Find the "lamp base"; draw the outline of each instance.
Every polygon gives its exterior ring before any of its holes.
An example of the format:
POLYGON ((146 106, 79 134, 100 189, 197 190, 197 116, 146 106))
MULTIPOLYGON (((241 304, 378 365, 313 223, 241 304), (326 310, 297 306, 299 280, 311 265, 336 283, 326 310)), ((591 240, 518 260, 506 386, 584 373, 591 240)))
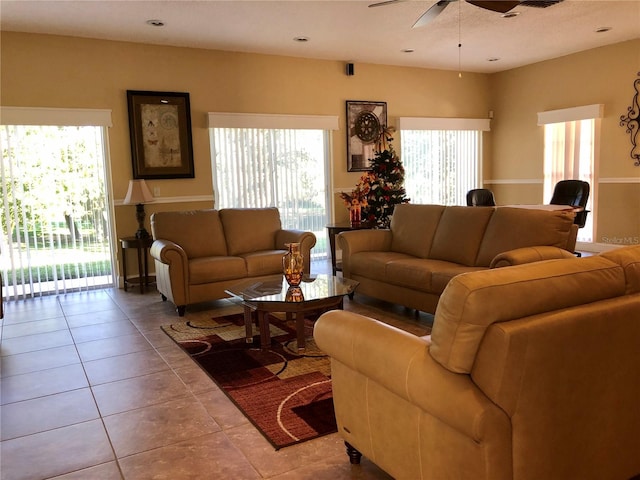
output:
POLYGON ((150 237, 150 235, 147 230, 143 228, 141 229, 140 229, 136 232, 135 237, 138 239, 145 239, 150 237))

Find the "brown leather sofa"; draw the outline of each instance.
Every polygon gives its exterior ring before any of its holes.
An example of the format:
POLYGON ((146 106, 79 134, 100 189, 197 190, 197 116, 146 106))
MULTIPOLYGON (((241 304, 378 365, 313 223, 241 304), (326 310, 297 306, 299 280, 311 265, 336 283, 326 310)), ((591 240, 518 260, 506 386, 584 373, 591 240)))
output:
POLYGON ((282 258, 286 251, 285 243, 300 243, 306 272, 310 272, 310 251, 316 243, 316 236, 311 232, 282 229, 279 212, 276 208, 238 209, 218 209, 154 213, 151 217, 151 226, 154 240, 150 252, 154 260, 157 287, 164 300, 168 299, 175 304, 179 315, 183 317, 187 305, 228 297, 224 290, 246 278, 259 278, 282 272, 282 258))
POLYGON ((358 293, 434 314, 440 296, 450 280, 460 273, 547 259, 572 257, 578 231, 573 221, 575 213, 503 207, 466 207, 433 205, 404 204, 396 206, 389 230, 360 230, 343 232, 338 235, 338 242, 342 250, 342 265, 344 277, 359 281, 358 293))
POLYGON ((348 442, 353 464, 361 453, 397 479, 552 480, 629 479, 640 473, 640 347, 640 246, 622 248, 599 256, 545 261, 465 274, 453 278, 441 296, 430 337, 418 337, 366 317, 342 310, 323 314, 315 324, 314 336, 318 346, 332 357, 332 378, 335 410, 339 433, 348 442))

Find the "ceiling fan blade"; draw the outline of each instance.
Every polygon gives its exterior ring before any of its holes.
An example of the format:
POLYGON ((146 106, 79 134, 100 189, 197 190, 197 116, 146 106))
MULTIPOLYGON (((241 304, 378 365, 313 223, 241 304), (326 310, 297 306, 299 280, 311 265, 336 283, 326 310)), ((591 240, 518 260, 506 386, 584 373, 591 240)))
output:
POLYGON ((521 3, 520 1, 502 0, 465 0, 469 3, 478 7, 486 9, 492 11, 501 13, 505 13, 517 6, 521 3))
POLYGON ((440 0, 426 11, 421 17, 420 16, 411 28, 416 28, 421 27, 426 25, 435 19, 449 4, 456 0, 440 0))
POLYGON ((369 8, 376 7, 384 6, 403 2, 409 0, 387 0, 368 5, 369 8))

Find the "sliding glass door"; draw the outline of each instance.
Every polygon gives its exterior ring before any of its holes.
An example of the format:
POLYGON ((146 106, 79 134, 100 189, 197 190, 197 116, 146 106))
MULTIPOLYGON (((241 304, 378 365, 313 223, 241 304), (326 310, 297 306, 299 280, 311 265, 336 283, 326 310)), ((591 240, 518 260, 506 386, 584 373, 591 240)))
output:
POLYGON ((106 175, 106 126, 14 125, 1 125, 0 144, 2 151, 2 160, 0 165, 2 200, 0 215, 2 225, 0 266, 4 280, 4 299, 15 299, 45 294, 113 285, 114 260, 112 253, 106 175))

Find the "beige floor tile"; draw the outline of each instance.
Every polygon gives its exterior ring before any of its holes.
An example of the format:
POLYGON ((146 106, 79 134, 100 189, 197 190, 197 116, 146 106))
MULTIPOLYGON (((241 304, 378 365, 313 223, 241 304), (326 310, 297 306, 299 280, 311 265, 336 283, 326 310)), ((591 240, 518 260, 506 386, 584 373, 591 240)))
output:
POLYGON ((351 465, 346 454, 326 458, 320 461, 302 466, 280 475, 271 477, 272 480, 367 480, 393 480, 393 478, 367 459, 363 458, 360 465, 351 465))
POLYGON ((122 476, 117 463, 115 462, 109 462, 97 466, 81 470, 60 476, 56 476, 50 480, 121 480, 125 477, 122 476))
POLYGON ((3 339, 1 343, 0 354, 2 356, 13 355, 41 350, 49 349, 55 347, 69 345, 73 345, 73 338, 68 330, 62 330, 53 332, 26 336, 17 338, 3 339))
POLYGON ((105 417, 104 422, 118 458, 120 458, 180 442, 200 437, 220 430, 220 428, 209 415, 204 408, 193 396, 189 396, 164 403, 105 417))
POLYGON ((67 321, 69 327, 73 328, 110 322, 127 320, 127 317, 125 313, 119 309, 114 309, 97 312, 92 312, 89 316, 85 313, 74 315, 67 315, 67 321))
POLYGON ((192 364, 181 367, 174 368, 174 370, 190 390, 195 393, 203 392, 210 390, 215 383, 194 361, 192 364))
POLYGON ((117 321, 72 328, 71 330, 75 343, 79 343, 93 341, 101 339, 109 338, 138 333, 138 329, 128 320, 117 321))
POLYGON ((30 335, 46 333, 61 330, 66 330, 68 327, 64 316, 47 319, 10 324, 3 327, 3 333, 2 338, 7 339, 27 336, 30 335))
POLYGON ((28 480, 48 478, 115 460, 101 420, 94 420, 88 422, 2 442, 0 445, 2 462, 1 476, 2 480, 28 480))
POLYGON ((162 358, 173 368, 179 368, 187 366, 193 363, 193 361, 189 355, 176 344, 174 343, 171 345, 164 346, 156 349, 162 358))
POLYGON ((262 478, 251 465, 226 437, 223 432, 190 439, 183 442, 124 458, 119 461, 126 480, 170 479, 191 480, 216 479, 251 480, 262 478))
POLYGON ((78 364, 54 368, 25 374, 6 377, 0 379, 0 390, 2 394, 1 401, 2 405, 31 399, 87 387, 88 383, 82 365, 78 364))
POLYGON ((344 444, 337 434, 333 434, 292 446, 283 448, 276 451, 258 430, 250 424, 225 430, 225 432, 234 445, 241 451, 264 478, 269 478, 322 460, 327 457, 337 455, 344 451, 344 444))
POLYGON ((89 387, 71 391, 4 405, 0 411, 1 439, 6 440, 88 421, 99 418, 99 414, 89 387))
POLYGON ((64 346, 3 357, 1 367, 2 377, 29 373, 47 369, 81 363, 75 346, 71 345, 64 346))
POLYGON ((227 396, 224 392, 214 386, 214 389, 194 394, 199 401, 200 401, 219 426, 224 430, 247 424, 249 424, 249 420, 244 415, 227 396))
POLYGON ((144 351, 86 362, 84 364, 85 369, 90 382, 93 386, 101 384, 149 374, 165 370, 169 368, 165 361, 153 350, 146 350, 144 351))
POLYGON ((172 370, 165 371, 104 384, 95 386, 92 389, 99 409, 102 416, 106 416, 169 401, 174 399, 192 395, 186 389, 184 384, 172 370))
POLYGON ((132 334, 85 342, 77 344, 78 353, 84 362, 89 361, 153 349, 152 345, 148 341, 142 334, 136 332, 132 334))

